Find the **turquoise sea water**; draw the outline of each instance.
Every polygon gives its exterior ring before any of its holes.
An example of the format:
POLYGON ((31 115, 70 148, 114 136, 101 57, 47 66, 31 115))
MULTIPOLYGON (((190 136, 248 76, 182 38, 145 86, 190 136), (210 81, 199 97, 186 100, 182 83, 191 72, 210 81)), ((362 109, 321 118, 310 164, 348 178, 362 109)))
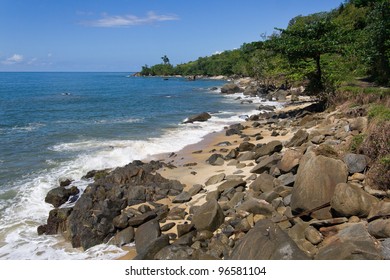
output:
POLYGON ((240 121, 240 115, 247 114, 255 109, 256 104, 243 105, 235 99, 243 95, 239 94, 225 96, 209 88, 221 86, 225 81, 205 80, 188 81, 182 78, 170 78, 166 80, 156 77, 132 77, 127 73, 0 73, 0 259, 85 259, 112 258, 123 253, 121 250, 104 245, 97 246, 85 252, 72 248, 58 236, 37 236, 36 227, 46 221, 49 212, 52 207, 44 202, 45 195, 52 188, 56 187, 61 179, 70 178, 76 181, 77 187, 84 188, 89 182, 80 179, 90 170, 116 167, 124 165, 133 160, 142 159, 157 153, 177 151, 189 144, 198 142, 208 133, 222 129, 224 125, 240 121), (210 112, 212 117, 207 123, 180 124, 186 117, 205 111, 210 112))

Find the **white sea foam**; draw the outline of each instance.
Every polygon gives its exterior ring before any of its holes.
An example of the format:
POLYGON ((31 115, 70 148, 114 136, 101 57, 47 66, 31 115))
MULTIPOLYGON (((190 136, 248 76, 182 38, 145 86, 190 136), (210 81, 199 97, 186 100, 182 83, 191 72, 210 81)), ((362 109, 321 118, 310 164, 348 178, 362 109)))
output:
POLYGON ((16 132, 29 132, 37 130, 40 128, 45 126, 45 124, 41 123, 30 123, 24 126, 15 126, 11 128, 11 131, 16 132))

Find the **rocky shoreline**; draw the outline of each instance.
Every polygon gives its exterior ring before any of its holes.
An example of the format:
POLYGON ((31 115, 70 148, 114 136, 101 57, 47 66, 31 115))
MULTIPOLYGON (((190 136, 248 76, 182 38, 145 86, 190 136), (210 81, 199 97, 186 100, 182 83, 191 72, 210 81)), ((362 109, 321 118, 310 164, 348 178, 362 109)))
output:
MULTIPOLYGON (((175 154, 163 155, 147 163, 135 161, 123 167, 89 174, 94 180, 81 195, 71 182, 63 182, 61 186, 50 191, 45 201, 57 207, 50 211, 47 223, 38 228, 38 234, 62 234, 76 247, 88 248, 106 242, 119 246, 135 242, 135 250, 123 258, 166 260, 171 259, 274 259, 313 259, 317 260, 358 259, 370 260, 390 259, 390 192, 372 189, 365 175, 371 160, 362 155, 351 153, 348 148, 354 136, 365 133, 368 121, 363 110, 339 108, 331 112, 326 112, 319 102, 297 102, 301 89, 288 90, 283 87, 276 89, 256 87, 250 79, 242 79, 239 84, 235 83, 228 84, 220 90, 225 94, 244 91, 245 95, 254 96, 260 95, 268 99, 294 102, 279 111, 263 107, 261 113, 249 116, 245 122, 227 127, 221 132, 212 134, 200 143, 190 146, 175 154), (67 208, 60 205, 72 198, 78 199, 73 207, 67 208)), ((203 114, 203 118, 196 118, 191 121, 207 121, 208 116, 203 114)))

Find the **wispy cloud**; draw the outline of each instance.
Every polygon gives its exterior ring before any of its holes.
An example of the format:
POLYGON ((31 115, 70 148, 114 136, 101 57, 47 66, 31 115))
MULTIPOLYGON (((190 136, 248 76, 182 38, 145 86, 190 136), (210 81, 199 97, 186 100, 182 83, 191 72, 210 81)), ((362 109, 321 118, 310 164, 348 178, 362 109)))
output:
POLYGON ((160 15, 150 10, 145 17, 141 17, 133 15, 122 15, 110 16, 105 14, 102 18, 92 21, 83 22, 82 24, 84 25, 96 27, 126 27, 140 25, 144 25, 153 24, 158 22, 171 21, 179 20, 178 16, 173 14, 169 15, 160 15))
POLYGON ((24 58, 23 55, 17 54, 15 54, 2 61, 2 64, 9 65, 15 64, 23 62, 24 58))

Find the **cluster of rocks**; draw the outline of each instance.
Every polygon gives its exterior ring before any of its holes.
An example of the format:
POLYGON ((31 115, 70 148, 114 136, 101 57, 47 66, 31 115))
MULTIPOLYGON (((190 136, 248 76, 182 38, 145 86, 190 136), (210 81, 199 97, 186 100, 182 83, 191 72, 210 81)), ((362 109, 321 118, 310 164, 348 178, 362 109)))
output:
POLYGON ((78 194, 69 186, 51 191, 48 195, 56 208, 49 213, 48 224, 38 228, 39 233, 53 234, 61 232, 76 247, 87 248, 106 241, 119 246, 135 241, 137 255, 135 259, 278 259, 390 259, 390 192, 375 190, 365 181, 365 173, 369 166, 369 159, 362 155, 345 152, 353 137, 364 132, 367 127, 367 118, 353 116, 339 112, 329 113, 318 113, 322 107, 317 105, 300 110, 277 114, 273 112, 263 113, 248 117, 250 125, 236 124, 225 129, 226 136, 238 135, 241 139, 233 149, 229 147, 233 144, 228 141, 219 144, 219 151, 214 151, 207 160, 209 165, 235 167, 231 175, 220 171, 206 179, 203 185, 197 185, 187 188, 177 181, 165 179, 155 171, 164 165, 159 162, 143 163, 138 161, 105 174, 88 187, 72 208, 61 207, 62 202, 78 194), (273 138, 294 131, 294 136, 287 141, 274 140, 261 144, 252 143, 262 139, 264 130, 268 130, 273 138), (155 202, 168 197, 172 202, 172 206, 155 202), (249 169, 250 175, 242 175, 244 169, 249 169))

